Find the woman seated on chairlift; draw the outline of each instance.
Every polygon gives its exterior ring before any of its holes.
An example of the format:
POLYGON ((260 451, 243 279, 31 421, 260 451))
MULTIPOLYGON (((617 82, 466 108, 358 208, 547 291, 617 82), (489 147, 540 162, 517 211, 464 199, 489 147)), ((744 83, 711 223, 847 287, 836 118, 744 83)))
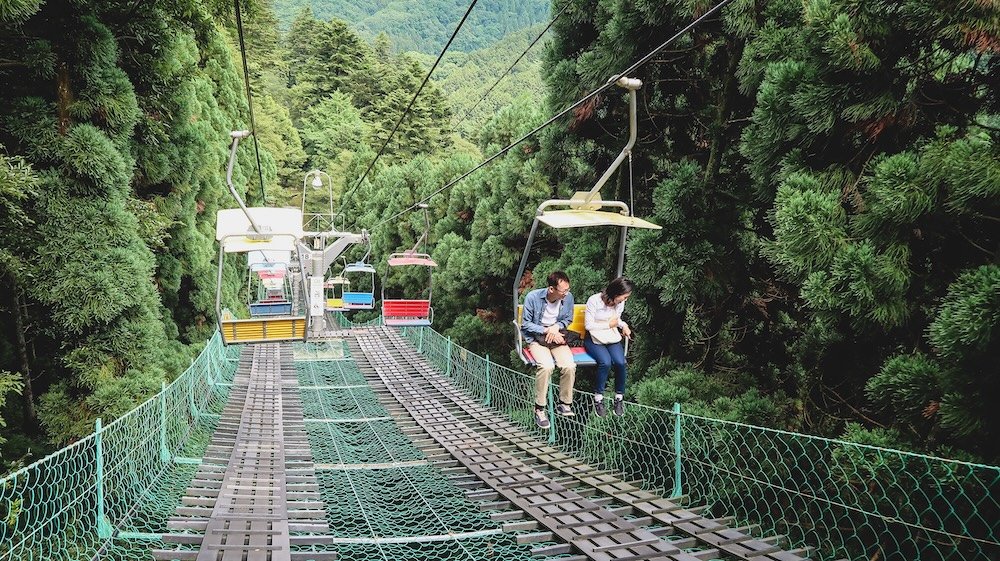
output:
POLYGON ((633 283, 625 277, 619 277, 609 282, 603 291, 593 295, 586 301, 585 322, 586 336, 583 343, 588 354, 594 358, 597 364, 597 374, 594 399, 595 414, 603 418, 606 414, 606 408, 603 401, 610 370, 615 370, 615 397, 612 409, 616 416, 622 416, 624 412, 624 396, 626 377, 626 366, 622 338, 632 336, 631 328, 621 319, 625 302, 630 296, 633 289, 633 283))

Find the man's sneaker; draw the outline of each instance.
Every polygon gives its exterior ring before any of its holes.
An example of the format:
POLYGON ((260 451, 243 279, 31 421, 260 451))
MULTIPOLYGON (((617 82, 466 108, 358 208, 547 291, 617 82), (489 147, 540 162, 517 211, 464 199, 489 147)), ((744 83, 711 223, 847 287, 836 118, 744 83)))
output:
POLYGON ((545 410, 535 409, 534 411, 534 415, 536 423, 539 428, 546 429, 550 427, 550 423, 544 411, 545 410))
POLYGON ((605 405, 603 400, 599 401, 594 401, 594 411, 597 416, 602 418, 606 416, 606 410, 605 405))
POLYGON ((615 399, 613 403, 613 413, 617 416, 624 416, 624 403, 622 399, 615 399))
POLYGON ((556 407, 555 412, 559 415, 565 417, 572 417, 576 415, 572 410, 571 405, 563 403, 559 403, 556 407))

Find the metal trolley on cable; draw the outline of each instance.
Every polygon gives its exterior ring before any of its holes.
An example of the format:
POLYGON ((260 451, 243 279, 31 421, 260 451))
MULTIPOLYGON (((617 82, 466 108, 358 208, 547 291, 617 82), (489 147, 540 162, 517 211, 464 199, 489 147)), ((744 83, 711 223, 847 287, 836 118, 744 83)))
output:
POLYGON ((388 326, 430 326, 433 321, 433 309, 431 305, 432 283, 432 271, 437 265, 427 253, 420 253, 416 250, 429 235, 429 221, 426 203, 417 206, 424 209, 425 230, 412 249, 404 252, 391 254, 388 258, 385 276, 383 281, 381 298, 383 323, 388 326), (426 288, 419 294, 427 298, 387 298, 386 293, 391 280, 397 275, 401 276, 407 270, 425 271, 427 279, 426 288))
MULTIPOLYGON (((619 246, 616 277, 623 275, 628 228, 661 229, 661 227, 631 215, 631 210, 627 204, 621 201, 601 200, 600 189, 627 158, 631 161, 631 150, 637 138, 636 91, 642 85, 640 81, 623 77, 616 80, 618 85, 629 90, 629 100, 630 136, 627 144, 590 191, 577 192, 569 199, 553 199, 544 201, 538 206, 512 288, 512 298, 514 311, 515 343, 520 358, 527 364, 537 364, 526 346, 521 329, 521 323, 523 307, 520 303, 520 283, 526 269, 531 248, 540 223, 558 229, 600 227, 614 227, 619 229, 619 246)), ((573 314, 573 319, 568 329, 576 332, 583 338, 585 334, 585 304, 575 304, 573 314)), ((581 347, 572 347, 574 361, 579 365, 593 365, 597 362, 581 347)))

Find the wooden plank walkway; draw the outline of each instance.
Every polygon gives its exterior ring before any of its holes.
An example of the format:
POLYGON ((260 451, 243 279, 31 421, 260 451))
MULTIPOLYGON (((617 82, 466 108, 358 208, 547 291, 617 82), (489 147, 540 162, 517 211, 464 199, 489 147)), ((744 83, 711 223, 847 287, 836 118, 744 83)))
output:
MULTIPOLYGON (((808 550, 786 551, 778 538, 755 539, 748 528, 730 528, 731 520, 702 517, 700 510, 666 498, 570 456, 465 394, 420 356, 398 332, 384 327, 328 331, 347 342, 355 362, 400 428, 427 457, 419 463, 433 465, 503 528, 469 534, 516 533, 517 543, 540 543, 532 552, 539 556, 561 555, 565 561, 639 561, 649 559, 672 561, 704 561, 721 558, 752 561, 807 561, 808 550)), ((338 555, 330 546, 368 542, 347 536, 333 536, 327 521, 307 436, 291 344, 246 345, 225 409, 195 477, 169 523, 162 548, 152 550, 155 560, 212 561, 330 561, 338 555)), ((406 542, 438 541, 446 536, 407 536, 406 542)), ((388 537, 371 540, 375 543, 395 541, 388 537)), ((324 469, 357 467, 337 464, 324 469)), ((402 464, 390 461, 386 466, 399 468, 402 464)))
POLYGON ((510 502, 533 517, 552 532, 594 561, 637 561, 651 559, 674 561, 702 561, 649 531, 614 513, 550 478, 501 449, 454 416, 443 403, 429 395, 422 380, 414 379, 412 368, 401 364, 392 357, 384 341, 388 330, 360 332, 357 337, 358 345, 369 366, 385 383, 390 392, 428 434, 470 471, 510 502))
POLYGON ((329 561, 335 559, 335 553, 296 552, 292 547, 332 543, 305 433, 303 417, 290 345, 258 344, 244 348, 228 402, 199 470, 175 514, 168 522, 168 528, 176 532, 163 535, 163 542, 177 544, 175 549, 155 549, 152 556, 159 560, 214 561, 295 561, 302 560, 329 561))
MULTIPOLYGON (((629 507, 624 510, 616 509, 617 513, 636 517, 633 522, 639 524, 654 524, 666 526, 672 536, 688 536, 687 540, 674 541, 679 547, 699 546, 707 549, 693 553, 694 558, 705 559, 715 556, 758 561, 808 561, 809 549, 785 550, 777 545, 779 537, 760 539, 750 535, 747 528, 730 528, 724 519, 707 518, 697 513, 697 509, 683 507, 680 503, 640 488, 604 470, 597 469, 551 446, 467 396, 465 392, 456 388, 414 350, 412 345, 395 331, 383 328, 374 330, 385 351, 379 360, 396 363, 391 371, 403 371, 407 387, 419 387, 421 396, 445 404, 463 417, 463 422, 482 435, 491 434, 505 444, 500 449, 542 464, 548 473, 555 473, 554 479, 568 486, 578 483, 629 507)), ((394 383, 391 376, 379 376, 395 397, 399 392, 389 387, 394 383)), ((475 463, 470 464, 459 459, 473 473, 478 474, 475 463)), ((359 342, 369 336, 359 334, 359 342)), ((592 559, 600 558, 588 555, 592 559)))

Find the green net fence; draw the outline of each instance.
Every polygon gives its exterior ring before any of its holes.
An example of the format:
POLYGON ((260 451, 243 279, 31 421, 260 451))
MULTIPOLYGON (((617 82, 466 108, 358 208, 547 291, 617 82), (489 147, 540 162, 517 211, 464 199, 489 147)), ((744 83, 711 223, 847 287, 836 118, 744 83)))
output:
MULTIPOLYGON (((577 418, 552 417, 552 427, 539 435, 599 467, 616 471, 644 486, 707 508, 707 516, 733 516, 736 526, 752 526, 756 535, 787 535, 791 547, 812 546, 818 559, 913 560, 1000 560, 1000 468, 938 458, 740 424, 632 404, 623 417, 592 418, 588 395, 577 395, 577 418)), ((152 559, 151 554, 194 474, 228 395, 241 347, 224 347, 216 334, 186 372, 151 399, 87 437, 2 479, 0 560, 152 559)), ((332 546, 341 559, 529 559, 532 553, 465 497, 463 491, 434 466, 394 422, 342 344, 296 344, 296 363, 309 438, 329 523, 338 539, 332 546)), ((466 392, 534 431, 530 410, 532 376, 496 364, 457 345, 427 327, 401 331, 426 359, 466 392)))
MULTIPOLYGON (((685 500, 688 504, 705 506, 710 517, 733 516, 737 526, 751 526, 759 536, 786 535, 792 547, 813 546, 815 558, 893 561, 934 560, 1000 560, 1000 467, 961 462, 685 414, 678 405, 671 411, 629 403, 624 417, 590 415, 592 397, 577 393, 575 418, 549 416, 553 426, 543 435, 553 443, 599 467, 621 473, 628 480, 641 480, 644 487, 685 500)), ((468 393, 531 430, 536 430, 530 413, 533 375, 505 368, 465 349, 430 328, 404 328, 402 333, 430 363, 468 393)), ((582 368, 577 374, 578 384, 588 373, 582 368)))
POLYGON ((296 368, 306 428, 328 524, 335 538, 334 544, 312 547, 309 551, 337 551, 338 559, 353 561, 532 559, 531 547, 517 543, 516 537, 501 531, 500 524, 465 496, 465 492, 428 458, 398 426, 358 368, 343 342, 295 344, 296 368))
POLYGON ((201 456, 216 425, 236 368, 238 348, 224 348, 217 333, 184 373, 136 409, 102 427, 98 421, 94 433, 61 450, 3 478, 0 487, 0 510, 4 520, 0 533, 0 558, 16 560, 149 559, 149 541, 158 539, 197 467, 195 458, 201 456))

